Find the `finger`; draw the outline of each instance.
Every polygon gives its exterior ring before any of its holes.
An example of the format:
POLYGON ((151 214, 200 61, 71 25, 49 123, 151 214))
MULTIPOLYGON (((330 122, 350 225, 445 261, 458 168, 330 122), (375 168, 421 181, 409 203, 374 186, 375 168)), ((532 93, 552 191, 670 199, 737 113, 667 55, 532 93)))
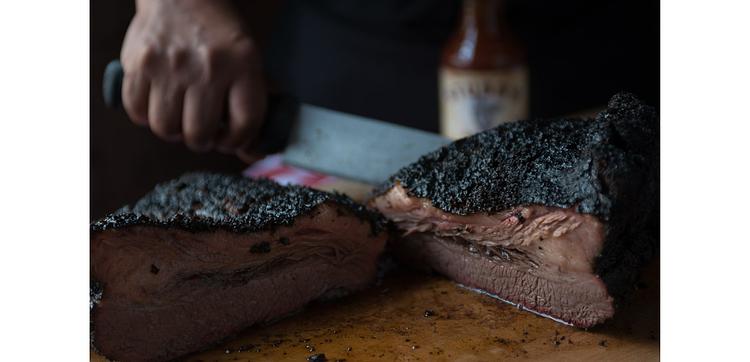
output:
POLYGON ((152 132, 159 137, 167 141, 175 142, 181 140, 183 103, 184 92, 182 88, 178 86, 162 82, 152 84, 149 100, 148 124, 152 132))
POLYGON ((123 79, 122 98, 123 107, 131 120, 136 124, 143 126, 148 126, 148 120, 150 84, 149 78, 142 73, 131 74, 126 72, 123 79))
POLYGON ((194 86, 187 89, 184 101, 182 128, 183 138, 189 148, 197 152, 204 152, 212 148, 217 132, 221 116, 223 100, 226 92, 222 89, 217 87, 201 86, 194 86))
POLYGON ((264 114, 266 105, 266 98, 265 89, 262 85, 250 78, 244 78, 233 83, 229 90, 228 99, 228 126, 219 136, 219 140, 218 144, 220 148, 233 151, 246 143, 254 141, 262 124, 264 114))

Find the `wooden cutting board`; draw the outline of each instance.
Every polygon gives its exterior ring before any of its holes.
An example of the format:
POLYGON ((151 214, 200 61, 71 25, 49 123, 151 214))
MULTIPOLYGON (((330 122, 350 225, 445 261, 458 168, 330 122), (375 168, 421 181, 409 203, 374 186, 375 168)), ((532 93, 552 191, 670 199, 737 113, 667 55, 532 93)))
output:
MULTIPOLYGON (((342 358, 348 361, 492 361, 522 359, 558 361, 650 361, 659 359, 659 304, 658 263, 650 266, 635 300, 610 323, 588 331, 580 330, 519 310, 512 306, 462 288, 441 277, 424 275, 403 270, 390 274, 381 284, 362 293, 333 302, 315 303, 296 315, 269 326, 251 328, 241 335, 208 351, 190 356, 188 361, 305 361, 309 355, 324 353, 330 362, 342 358)), ((105 360, 92 352, 92 361, 105 360)))
MULTIPOLYGON (((587 331, 563 325, 521 310, 499 301, 463 288, 444 278, 398 268, 369 290, 331 302, 315 302, 297 314, 271 325, 252 327, 240 335, 207 351, 189 356, 188 361, 305 361, 311 355, 324 353, 329 361, 495 361, 516 359, 550 361, 654 361, 659 359, 659 264, 655 260, 643 273, 633 300, 610 322, 587 331)), ((359 199, 366 193, 356 186, 339 184, 328 188, 345 189, 359 199)), ((91 351, 91 361, 106 361, 102 357, 91 351)))

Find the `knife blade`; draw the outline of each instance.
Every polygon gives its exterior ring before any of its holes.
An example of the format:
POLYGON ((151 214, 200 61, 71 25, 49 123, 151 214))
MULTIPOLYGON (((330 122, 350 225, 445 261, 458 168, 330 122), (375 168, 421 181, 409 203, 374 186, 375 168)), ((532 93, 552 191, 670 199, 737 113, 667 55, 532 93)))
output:
MULTIPOLYGON (((284 161, 292 165, 328 174, 371 184, 376 184, 384 181, 402 167, 416 161, 421 156, 450 142, 451 141, 437 134, 298 102, 289 96, 274 95, 269 97, 266 119, 260 133, 259 152, 268 153, 282 151, 284 161)), ((107 105, 113 108, 121 108, 121 93, 123 70, 119 61, 114 60, 106 67, 103 84, 104 98, 107 105)))
POLYGON ((284 162, 297 166, 321 172, 372 184, 383 182, 402 167, 414 162, 421 156, 450 142, 439 135, 415 129, 310 105, 301 104, 296 121, 292 125, 288 144, 283 153, 284 162))

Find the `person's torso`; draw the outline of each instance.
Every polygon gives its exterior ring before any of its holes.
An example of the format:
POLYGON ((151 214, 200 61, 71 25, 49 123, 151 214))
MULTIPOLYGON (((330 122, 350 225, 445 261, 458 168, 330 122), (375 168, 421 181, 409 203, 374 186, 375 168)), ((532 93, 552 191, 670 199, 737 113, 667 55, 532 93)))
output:
POLYGON ((426 130, 437 131, 438 119, 437 69, 443 45, 453 30, 460 5, 458 1, 413 0, 355 1, 311 1, 291 0, 283 11, 270 42, 270 48, 267 54, 266 69, 283 90, 295 95, 305 102, 426 130))
MULTIPOLYGON (((287 0, 274 26, 265 56, 265 67, 269 75, 283 90, 296 96, 302 101, 343 111, 432 131, 438 131, 438 69, 443 46, 456 27, 461 5, 460 0, 319 0, 315 1, 287 0)), ((611 95, 622 90, 631 91, 659 107, 659 40, 658 3, 645 0, 615 0, 608 2, 577 0, 561 2, 506 0, 506 16, 513 31, 527 49, 530 78, 530 117, 557 116, 604 105, 611 95)))

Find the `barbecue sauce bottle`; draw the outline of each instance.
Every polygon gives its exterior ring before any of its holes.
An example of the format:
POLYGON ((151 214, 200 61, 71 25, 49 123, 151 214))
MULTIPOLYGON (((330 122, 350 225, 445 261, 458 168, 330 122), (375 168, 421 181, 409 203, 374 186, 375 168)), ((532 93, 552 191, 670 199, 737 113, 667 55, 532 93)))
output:
POLYGON ((503 16, 504 12, 502 0, 464 0, 461 19, 457 30, 449 40, 443 51, 439 77, 440 121, 441 133, 448 138, 457 139, 488 129, 503 123, 527 118, 528 114, 528 74, 523 50, 512 37, 503 16))

